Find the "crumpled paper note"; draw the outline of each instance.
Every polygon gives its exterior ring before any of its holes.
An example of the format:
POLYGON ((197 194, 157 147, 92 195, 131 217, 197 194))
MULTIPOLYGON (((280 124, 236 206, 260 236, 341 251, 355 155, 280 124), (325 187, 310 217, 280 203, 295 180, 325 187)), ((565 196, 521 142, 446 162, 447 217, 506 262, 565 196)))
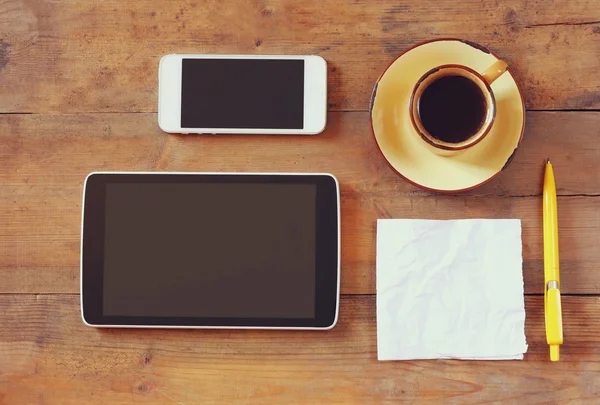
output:
POLYGON ((377 287, 377 344, 379 360, 397 360, 447 358, 492 360, 507 359, 522 359, 527 347, 524 330, 525 319, 522 262, 521 221, 514 219, 434 220, 380 219, 377 223, 376 281, 377 287))

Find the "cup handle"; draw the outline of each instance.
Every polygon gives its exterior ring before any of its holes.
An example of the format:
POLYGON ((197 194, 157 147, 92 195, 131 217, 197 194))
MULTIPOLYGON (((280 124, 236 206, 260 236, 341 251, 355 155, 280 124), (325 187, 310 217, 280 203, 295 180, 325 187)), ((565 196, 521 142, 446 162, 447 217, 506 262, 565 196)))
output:
POLYGON ((494 63, 483 72, 482 75, 486 82, 490 85, 506 71, 508 67, 507 63, 501 60, 498 60, 494 63))

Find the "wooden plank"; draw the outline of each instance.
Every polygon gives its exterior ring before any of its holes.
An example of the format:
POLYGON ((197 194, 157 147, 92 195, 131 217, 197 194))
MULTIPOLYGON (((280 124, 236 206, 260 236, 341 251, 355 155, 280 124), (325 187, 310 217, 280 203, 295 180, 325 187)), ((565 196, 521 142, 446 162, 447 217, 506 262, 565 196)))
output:
POLYGON ((176 4, 146 0, 132 2, 63 0, 51 1, 8 0, 0 3, 0 105, 1 112, 155 112, 157 103, 157 65, 162 54, 174 53, 320 54, 329 61, 329 105, 331 110, 366 110, 372 86, 389 62, 401 51, 424 40, 446 37, 459 37, 482 43, 507 60, 524 91, 529 109, 596 109, 600 107, 600 78, 597 72, 597 56, 600 52, 600 9, 593 0, 560 0, 552 2, 536 2, 534 7, 526 0, 514 0, 500 3, 496 0, 468 0, 457 2, 422 1, 418 2, 402 1, 391 4, 387 1, 313 0, 300 2, 288 0, 252 1, 207 1, 187 0, 176 4))
MULTIPOLYGON (((17 186, 79 186, 90 171, 104 170, 247 171, 325 171, 334 173, 346 187, 356 192, 365 192, 391 196, 415 195, 431 196, 399 178, 383 160, 372 136, 367 113, 330 113, 325 133, 317 136, 175 136, 164 133, 158 127, 155 114, 0 115, 0 185, 4 187, 17 186)), ((555 167, 559 195, 600 195, 600 112, 529 112, 527 116, 527 125, 523 143, 509 167, 497 178, 488 184, 464 195, 505 196, 541 195, 543 164, 550 156, 555 167)), ((17 192, 7 188, 1 194, 17 192)))
MULTIPOLYGON (((523 262, 523 271, 526 294, 543 293, 543 251, 541 199, 537 197, 503 199, 464 197, 403 198, 385 197, 366 198, 357 196, 355 200, 351 198, 346 198, 342 207, 343 211, 342 264, 344 271, 342 279, 343 293, 375 293, 375 266, 376 222, 377 218, 408 218, 449 219, 472 218, 517 218, 522 220, 523 262)), ((559 238, 561 269, 561 285, 565 293, 583 293, 596 294, 600 293, 600 278, 595 275, 600 259, 596 240, 600 224, 600 198, 563 197, 559 199, 560 212, 559 219, 559 238)))
MULTIPOLYGON (((543 258, 541 204, 539 197, 514 198, 464 197, 375 196, 368 194, 353 193, 342 185, 342 292, 346 294, 371 294, 375 292, 375 259, 376 219, 381 218, 419 218, 442 219, 477 218, 518 218, 522 220, 523 234, 523 268, 526 293, 543 293, 543 258)), ((79 280, 80 186, 70 186, 73 197, 67 200, 57 200, 54 187, 36 191, 45 200, 37 202, 26 200, 10 205, 8 209, 0 208, 0 237, 4 240, 0 247, 0 292, 79 292, 79 280)), ((597 237, 600 226, 600 197, 560 197, 559 212, 562 293, 583 294, 600 294, 600 274, 597 270, 600 259, 600 252, 597 248, 597 237)))
POLYGON ((529 348, 524 361, 484 362, 444 360, 438 361, 378 362, 376 358, 375 299, 372 295, 342 299, 340 323, 329 332, 302 331, 264 331, 100 330, 85 327, 80 319, 78 295, 0 295, 0 312, 0 397, 3 403, 56 404, 95 403, 209 403, 213 404, 314 403, 337 403, 352 404, 424 401, 460 404, 501 402, 539 404, 556 403, 594 403, 599 395, 597 382, 600 377, 600 354, 598 347, 600 332, 600 297, 564 297, 565 340, 561 363, 551 364, 548 360, 548 349, 545 340, 541 297, 526 297, 526 332, 529 348))
POLYGON ((347 294, 375 293, 375 224, 377 218, 520 218, 523 222, 524 278, 527 293, 539 293, 542 283, 541 197, 542 156, 552 156, 556 170, 560 194, 578 194, 559 198, 560 237, 563 293, 600 293, 600 251, 596 248, 600 219, 599 203, 600 168, 597 164, 600 145, 593 141, 600 121, 599 113, 530 113, 531 130, 511 167, 496 180, 470 195, 441 196, 419 191, 396 176, 383 162, 367 129, 366 113, 333 113, 326 134, 316 137, 174 137, 157 130, 153 114, 113 114, 48 116, 22 115, 0 116, 0 276, 0 292, 77 292, 79 288, 79 242, 82 184, 86 173, 96 170, 271 171, 330 171, 340 178, 342 193, 342 262, 343 266, 342 291, 347 294), (570 125, 577 129, 564 136, 570 125))

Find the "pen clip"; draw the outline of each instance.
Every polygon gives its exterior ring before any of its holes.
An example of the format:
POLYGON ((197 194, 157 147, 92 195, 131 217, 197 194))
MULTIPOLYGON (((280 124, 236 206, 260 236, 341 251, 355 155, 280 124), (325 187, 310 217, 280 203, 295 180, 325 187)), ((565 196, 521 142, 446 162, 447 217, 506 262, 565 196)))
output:
POLYGON ((558 281, 548 281, 545 302, 545 319, 547 343, 550 345, 550 351, 551 361, 559 361, 559 345, 563 343, 563 334, 562 317, 561 298, 558 281))

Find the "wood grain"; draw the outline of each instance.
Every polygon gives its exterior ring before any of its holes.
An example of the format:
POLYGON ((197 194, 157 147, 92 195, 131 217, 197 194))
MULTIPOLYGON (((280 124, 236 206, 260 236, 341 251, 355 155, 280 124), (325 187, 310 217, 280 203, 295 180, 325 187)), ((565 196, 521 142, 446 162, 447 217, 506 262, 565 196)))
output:
POLYGON ((596 141, 600 124, 600 113, 532 113, 528 115, 529 128, 523 145, 513 163, 498 179, 468 195, 442 196, 420 191, 398 177, 388 168, 379 154, 369 131, 366 113, 332 113, 326 134, 315 137, 255 136, 169 136, 157 129, 154 114, 32 115, 0 115, 0 276, 0 292, 75 293, 79 288, 79 242, 83 180, 90 171, 100 170, 253 171, 333 172, 340 179, 342 194, 342 291, 346 294, 371 294, 375 292, 375 227, 377 218, 522 218, 525 287, 527 293, 539 293, 542 283, 541 179, 544 157, 552 156, 558 181, 561 260, 564 293, 600 294, 600 252, 597 248, 597 237, 600 226, 600 143, 596 141))
POLYGON ((452 361, 377 362, 376 357, 375 301, 373 296, 347 297, 342 300, 339 324, 329 332, 293 331, 101 330, 85 327, 80 320, 78 295, 0 295, 0 379, 0 404, 79 404, 84 397, 87 404, 106 403, 204 403, 208 404, 321 403, 359 404, 425 401, 455 404, 511 403, 548 404, 548 389, 552 389, 552 401, 559 403, 595 403, 600 395, 600 348, 596 340, 600 333, 600 297, 568 297, 564 298, 565 344, 562 348, 562 362, 548 367, 543 321, 541 297, 526 297, 526 332, 529 348, 525 361, 486 362, 452 361))
MULTIPOLYGON (((323 134, 316 136, 262 136, 258 135, 184 136, 167 135, 158 128, 156 114, 75 114, 53 115, 23 114, 0 114, 0 183, 1 187, 22 186, 56 186, 62 188, 81 184, 88 172, 101 170, 200 171, 323 171, 334 173, 346 187, 356 192, 394 197, 406 195, 417 196, 431 196, 399 178, 382 159, 371 132, 368 114, 363 112, 341 113, 329 113, 327 128, 323 134)), ((494 181, 465 195, 488 196, 522 196, 541 195, 543 167, 546 158, 551 157, 555 166, 559 195, 600 195, 600 112, 528 112, 523 142, 510 166, 494 181)), ((7 195, 8 187, 2 194, 7 195)))
MULTIPOLYGON (((375 247, 376 219, 381 218, 419 218, 442 219, 477 218, 521 218, 523 230, 523 268, 526 293, 543 293, 543 271, 541 206, 539 197, 514 198, 468 197, 393 197, 353 194, 351 190, 344 190, 342 200, 342 294, 375 294, 375 247)), ((0 210, 1 236, 5 241, 0 246, 0 271, 3 281, 0 287, 0 292, 79 292, 79 262, 80 200, 81 186, 67 188, 73 197, 66 200, 53 200, 54 189, 46 188, 44 200, 35 205, 25 201, 16 204, 15 209, 0 210)), ((600 252, 597 248, 597 235, 600 228, 600 198, 564 197, 558 199, 562 214, 559 219, 560 233, 562 293, 600 294, 600 273, 596 271, 600 260, 600 252)))
POLYGON ((559 0, 551 2, 540 0, 468 0, 457 2, 409 1, 313 0, 299 2, 290 0, 214 1, 185 0, 176 3, 145 0, 135 2, 78 0, 7 0, 0 3, 0 95, 0 112, 151 112, 157 109, 157 67, 161 55, 174 53, 320 54, 329 62, 329 110, 366 110, 372 86, 385 67, 398 53, 424 40, 446 37, 461 37, 487 46, 507 61, 524 91, 528 109, 598 109, 600 105, 600 74, 597 68, 597 56, 600 52, 600 9, 594 0, 559 0))
POLYGON ((94 0, 0 0, 0 404, 255 404, 278 403, 384 404, 401 403, 488 404, 600 404, 600 251, 597 247, 600 223, 600 112, 528 112, 525 139, 512 164, 497 179, 474 191, 456 196, 440 196, 417 189, 396 176, 381 158, 371 134, 366 111, 373 83, 396 54, 423 40, 456 36, 483 44, 507 61, 522 90, 529 110, 600 110, 600 8, 595 0, 466 0, 462 1, 310 0, 185 0, 177 2, 94 0), (100 330, 84 327, 79 314, 79 242, 82 183, 88 172, 101 170, 188 171, 253 171, 332 172, 340 179, 342 191, 342 299, 339 325, 329 332, 137 330, 100 330), (522 219, 525 293, 541 294, 542 274, 541 190, 543 163, 548 156, 554 162, 558 186, 565 343, 560 364, 550 364, 544 334, 542 296, 525 296, 529 350, 523 362, 424 361, 384 362, 376 361, 375 280, 375 230, 376 218, 518 218, 522 219), (167 53, 320 54, 329 62, 329 122, 325 134, 314 137, 260 136, 168 136, 156 124, 158 60, 167 53))

